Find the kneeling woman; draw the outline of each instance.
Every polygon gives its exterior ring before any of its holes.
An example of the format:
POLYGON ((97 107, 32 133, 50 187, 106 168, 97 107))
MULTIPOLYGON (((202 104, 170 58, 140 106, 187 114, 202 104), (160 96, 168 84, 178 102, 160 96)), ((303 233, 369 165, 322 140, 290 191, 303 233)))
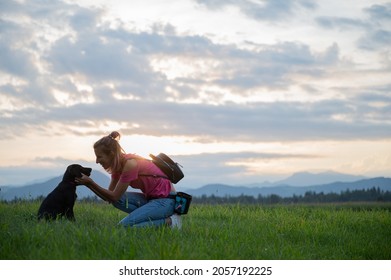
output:
POLYGON ((103 188, 96 183, 89 177, 85 175, 76 179, 76 183, 85 185, 89 188, 102 199, 111 203, 117 208, 130 214, 118 223, 121 225, 134 227, 157 226, 168 225, 174 228, 181 228, 181 223, 180 216, 174 214, 174 199, 170 198, 170 194, 175 194, 175 190, 172 184, 168 179, 164 178, 165 174, 154 164, 150 161, 138 156, 131 154, 126 154, 118 142, 120 134, 114 130, 110 135, 103 137, 94 144, 94 150, 96 157, 96 163, 100 164, 107 172, 111 174, 111 181, 108 189, 103 188), (141 190, 141 192, 126 192, 129 186, 135 189, 141 190), (144 175, 158 175, 156 176, 142 176, 144 175))

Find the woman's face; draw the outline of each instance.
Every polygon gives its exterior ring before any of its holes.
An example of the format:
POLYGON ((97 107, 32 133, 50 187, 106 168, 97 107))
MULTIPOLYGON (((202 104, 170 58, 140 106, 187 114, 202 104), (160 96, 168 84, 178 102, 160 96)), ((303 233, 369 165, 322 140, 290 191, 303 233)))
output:
POLYGON ((104 169, 109 169, 107 168, 111 167, 112 162, 112 158, 110 155, 103 152, 102 149, 98 148, 94 149, 94 150, 96 157, 96 163, 101 165, 104 169))

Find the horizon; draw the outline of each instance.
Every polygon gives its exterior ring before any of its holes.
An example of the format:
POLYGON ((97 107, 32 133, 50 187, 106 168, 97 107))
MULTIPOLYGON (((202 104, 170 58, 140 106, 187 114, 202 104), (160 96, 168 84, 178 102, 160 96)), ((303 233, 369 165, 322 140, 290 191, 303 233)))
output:
POLYGON ((184 166, 185 177, 180 186, 194 186, 216 181, 232 184, 282 180, 291 174, 306 171, 314 173, 328 171, 372 177, 391 177, 391 80, 391 3, 378 0, 338 0, 236 1, 182 0, 160 1, 81 0, 33 1, 10 0, 0 4, 1 35, 0 40, 0 148, 0 185, 13 185, 61 174, 67 165, 77 162, 87 166, 97 167, 92 145, 100 138, 117 129, 122 135, 120 142, 125 151, 146 157, 151 154, 165 153, 184 166))
MULTIPOLYGON (((227 197, 250 196, 258 197, 260 195, 266 197, 272 195, 276 195, 283 198, 304 195, 309 192, 323 196, 323 194, 340 194, 344 192, 348 193, 358 191, 364 191, 371 192, 375 188, 384 192, 391 191, 390 178, 384 177, 377 177, 371 178, 337 173, 327 172, 315 174, 306 172, 300 172, 292 175, 284 180, 273 182, 267 182, 251 184, 227 184, 223 182, 217 182, 201 185, 191 188, 185 188, 176 186, 177 191, 185 192, 196 197, 209 196, 227 197)), ((52 191, 56 184, 61 181, 61 176, 57 176, 40 182, 37 182, 20 186, 0 186, 0 196, 1 200, 10 201, 16 198, 23 199, 33 199, 45 196, 52 191)), ((77 189, 77 194, 79 199, 97 196, 86 187, 80 186, 77 189)), ((109 177, 99 171, 94 174, 94 181, 103 186, 109 182, 109 177)), ((140 191, 135 189, 132 191, 140 191)))
MULTIPOLYGON (((182 184, 183 179, 178 183, 173 185, 178 189, 194 189, 201 188, 208 185, 226 185, 233 186, 254 187, 264 186, 262 187, 275 186, 279 186, 278 184, 285 182, 291 182, 286 184, 288 185, 295 186, 291 183, 295 181, 304 182, 299 184, 298 187, 302 186, 317 185, 322 185, 331 183, 346 182, 352 182, 369 179, 384 178, 391 178, 386 176, 380 176, 370 177, 359 175, 342 173, 331 171, 316 172, 300 171, 281 178, 277 180, 271 181, 267 180, 247 183, 230 184, 225 182, 210 182, 205 184, 188 186, 182 184), (305 183, 314 180, 320 181, 318 183, 305 183), (329 176, 331 177, 325 180, 325 176, 329 176)), ((22 183, 18 185, 0 185, 0 188, 16 188, 29 186, 37 184, 42 184, 63 176, 63 174, 59 174, 51 176, 40 178, 22 183)), ((96 177, 97 172, 101 175, 106 177, 110 181, 110 175, 104 171, 96 169, 93 169, 90 177, 96 177)), ((101 187, 107 187, 106 185, 101 187)))

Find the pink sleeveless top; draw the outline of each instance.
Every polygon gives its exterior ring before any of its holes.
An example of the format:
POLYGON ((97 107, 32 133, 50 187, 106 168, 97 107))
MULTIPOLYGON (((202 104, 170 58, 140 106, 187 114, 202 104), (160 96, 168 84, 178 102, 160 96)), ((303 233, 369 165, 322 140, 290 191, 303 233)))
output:
POLYGON ((119 179, 119 182, 124 183, 128 183, 132 188, 139 189, 144 193, 147 198, 156 198, 167 197, 171 190, 171 182, 167 179, 158 177, 146 176, 140 176, 140 174, 155 175, 162 176, 166 176, 156 165, 149 160, 145 159, 133 154, 128 154, 124 156, 128 159, 136 159, 137 163, 136 167, 127 172, 119 173, 112 173, 111 178, 114 179, 119 179))

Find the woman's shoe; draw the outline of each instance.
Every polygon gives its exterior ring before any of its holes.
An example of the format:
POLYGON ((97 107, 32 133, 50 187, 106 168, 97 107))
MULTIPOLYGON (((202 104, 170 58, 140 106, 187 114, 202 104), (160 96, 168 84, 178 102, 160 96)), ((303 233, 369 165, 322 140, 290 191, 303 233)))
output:
POLYGON ((171 222, 171 226, 169 227, 174 228, 181 229, 182 225, 182 223, 180 215, 174 214, 171 217, 170 215, 171 222))

